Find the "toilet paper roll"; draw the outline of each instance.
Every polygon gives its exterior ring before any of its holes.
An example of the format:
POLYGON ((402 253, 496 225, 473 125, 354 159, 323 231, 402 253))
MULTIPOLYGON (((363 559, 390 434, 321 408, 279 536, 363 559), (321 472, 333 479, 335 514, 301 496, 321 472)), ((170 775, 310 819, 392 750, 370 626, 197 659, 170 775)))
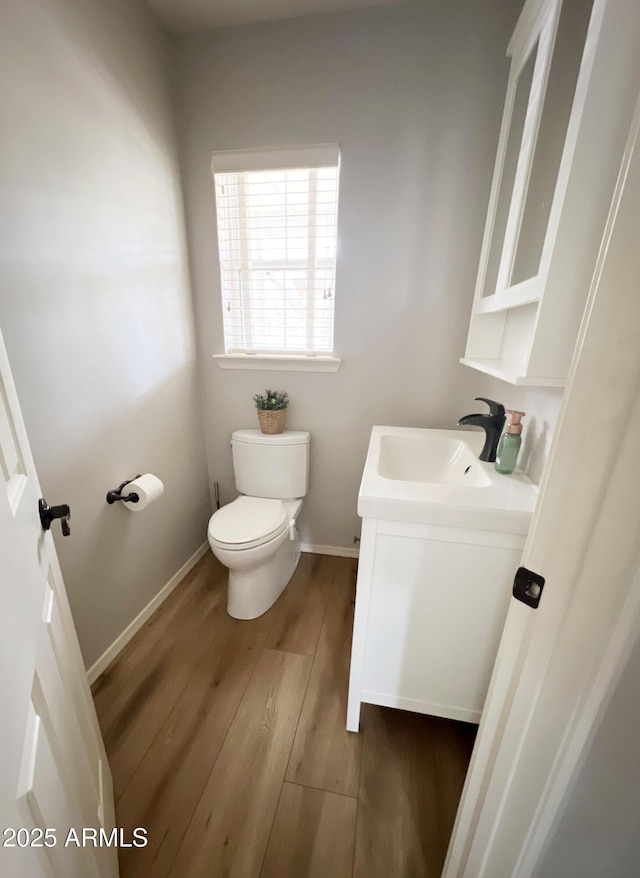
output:
POLYGON ((139 498, 138 502, 123 501, 123 505, 132 511, 139 512, 145 509, 162 495, 164 490, 164 484, 159 478, 151 473, 147 473, 138 477, 127 484, 123 490, 123 494, 127 495, 133 493, 137 494, 139 498))

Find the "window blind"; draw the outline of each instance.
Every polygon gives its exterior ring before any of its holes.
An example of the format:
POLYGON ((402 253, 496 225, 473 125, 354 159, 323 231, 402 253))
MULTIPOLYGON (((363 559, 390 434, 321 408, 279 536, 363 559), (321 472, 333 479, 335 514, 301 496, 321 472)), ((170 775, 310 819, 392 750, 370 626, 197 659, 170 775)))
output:
POLYGON ((213 166, 215 185, 225 342, 226 353, 247 353, 325 355, 333 353, 333 342, 339 169, 337 147, 314 147, 305 149, 271 150, 264 153, 214 154, 213 166))

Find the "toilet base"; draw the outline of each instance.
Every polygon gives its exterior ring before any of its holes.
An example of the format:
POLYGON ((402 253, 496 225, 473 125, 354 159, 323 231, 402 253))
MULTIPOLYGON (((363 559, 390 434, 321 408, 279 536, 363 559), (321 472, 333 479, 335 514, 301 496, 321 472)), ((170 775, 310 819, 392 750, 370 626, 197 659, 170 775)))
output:
POLYGON ((229 576, 227 610, 230 616, 243 620, 255 619, 267 612, 281 594, 296 570, 300 556, 300 544, 296 534, 295 540, 287 538, 271 557, 248 569, 229 569, 229 576))

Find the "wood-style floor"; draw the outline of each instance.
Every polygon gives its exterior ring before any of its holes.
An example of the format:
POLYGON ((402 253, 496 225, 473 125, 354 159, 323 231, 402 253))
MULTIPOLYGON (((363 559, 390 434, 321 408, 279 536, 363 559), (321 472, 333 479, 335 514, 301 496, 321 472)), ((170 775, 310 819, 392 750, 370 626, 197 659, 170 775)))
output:
POLYGON ((129 831, 139 826, 148 829, 149 846, 120 850, 122 878, 391 878, 439 878, 475 736, 475 726, 365 704, 359 734, 345 732, 345 721, 356 568, 355 560, 304 554, 294 577, 274 607, 258 620, 239 622, 226 614, 226 569, 207 553, 92 687, 114 779, 117 823, 129 831))

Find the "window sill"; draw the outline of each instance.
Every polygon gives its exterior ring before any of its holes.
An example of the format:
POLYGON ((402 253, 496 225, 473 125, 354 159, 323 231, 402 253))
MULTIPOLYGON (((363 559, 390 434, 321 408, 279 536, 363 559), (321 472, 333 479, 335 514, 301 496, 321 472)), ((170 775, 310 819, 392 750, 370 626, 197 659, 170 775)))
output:
POLYGON ((312 357, 291 355, 260 355, 238 354, 226 354, 222 355, 213 355, 213 359, 217 361, 218 365, 221 369, 239 369, 244 370, 317 372, 334 373, 339 370, 342 360, 333 356, 316 356, 312 357))

